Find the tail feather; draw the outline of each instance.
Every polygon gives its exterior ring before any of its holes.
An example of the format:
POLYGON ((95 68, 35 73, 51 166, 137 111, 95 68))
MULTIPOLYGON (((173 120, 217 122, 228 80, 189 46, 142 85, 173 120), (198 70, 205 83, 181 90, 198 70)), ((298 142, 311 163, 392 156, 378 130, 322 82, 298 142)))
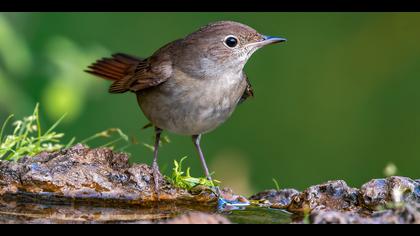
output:
POLYGON ((115 93, 122 93, 128 91, 129 89, 127 86, 127 75, 129 75, 143 59, 134 57, 126 54, 120 53, 116 53, 110 58, 103 58, 90 65, 85 72, 89 73, 96 76, 109 80, 115 81, 110 88, 108 92, 115 93))

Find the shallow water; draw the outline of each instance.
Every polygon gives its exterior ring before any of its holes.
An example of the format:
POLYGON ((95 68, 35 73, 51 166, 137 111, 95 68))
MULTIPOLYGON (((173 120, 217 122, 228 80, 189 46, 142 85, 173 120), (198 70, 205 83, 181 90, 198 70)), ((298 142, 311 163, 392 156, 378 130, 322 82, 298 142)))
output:
MULTIPOLYGON (((62 224, 81 223, 93 224, 98 223, 151 223, 173 218, 188 212, 199 211, 209 213, 215 212, 215 208, 210 206, 201 206, 183 205, 167 204, 145 208, 143 207, 127 206, 109 207, 90 205, 49 205, 33 203, 0 202, 0 223, 58 223, 62 224)), ((275 224, 283 224, 291 222, 291 214, 284 211, 265 208, 252 207, 248 207, 242 210, 235 210, 221 213, 233 222, 241 224, 247 223, 260 224, 258 223, 275 224)))
POLYGON ((243 224, 287 224, 292 222, 292 214, 287 212, 283 210, 266 208, 251 206, 241 210, 236 210, 223 214, 234 223, 243 224))

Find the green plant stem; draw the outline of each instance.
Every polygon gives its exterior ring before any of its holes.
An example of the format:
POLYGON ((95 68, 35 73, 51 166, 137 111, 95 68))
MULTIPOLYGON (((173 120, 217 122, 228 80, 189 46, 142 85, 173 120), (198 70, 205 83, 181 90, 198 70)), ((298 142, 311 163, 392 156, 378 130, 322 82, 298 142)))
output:
POLYGON ((38 138, 38 142, 37 144, 39 148, 41 145, 41 138, 42 130, 40 122, 39 113, 39 103, 37 103, 35 109, 35 113, 36 113, 35 115, 37 124, 38 138))
POLYGON ((74 136, 68 143, 65 147, 65 148, 69 148, 73 145, 76 140, 76 139, 74 136))
POLYGON ((280 191, 280 187, 278 181, 274 178, 272 179, 275 185, 277 191, 280 191))
POLYGON ((59 118, 47 131, 44 135, 47 135, 51 133, 62 121, 67 115, 68 114, 65 114, 59 118))
POLYGON ((124 139, 121 137, 119 138, 117 138, 117 139, 107 143, 101 146, 106 147, 107 147, 119 142, 120 141, 124 139))
POLYGON ((2 127, 0 131, 0 143, 2 142, 3 138, 3 134, 6 127, 6 126, 10 120, 11 119, 12 119, 14 115, 10 115, 6 118, 5 122, 4 122, 2 127))

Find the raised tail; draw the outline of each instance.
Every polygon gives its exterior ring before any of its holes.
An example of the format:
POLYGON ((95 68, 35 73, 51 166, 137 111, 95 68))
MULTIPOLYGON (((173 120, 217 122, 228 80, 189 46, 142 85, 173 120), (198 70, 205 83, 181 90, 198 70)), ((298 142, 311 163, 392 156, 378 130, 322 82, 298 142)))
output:
POLYGON ((84 71, 91 74, 102 78, 114 81, 109 90, 110 93, 123 93, 129 91, 130 76, 129 75, 133 73, 139 63, 143 61, 143 59, 134 57, 126 54, 120 53, 116 53, 110 58, 102 58, 91 65, 84 71))

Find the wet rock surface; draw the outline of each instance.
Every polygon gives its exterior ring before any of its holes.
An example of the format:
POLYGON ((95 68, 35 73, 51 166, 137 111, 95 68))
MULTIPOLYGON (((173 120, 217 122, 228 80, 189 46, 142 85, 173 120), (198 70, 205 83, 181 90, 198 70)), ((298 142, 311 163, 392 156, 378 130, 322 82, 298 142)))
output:
MULTIPOLYGON (((148 204, 158 200, 153 187, 152 171, 150 167, 144 164, 129 164, 128 155, 121 153, 116 153, 106 148, 90 149, 82 145, 77 145, 71 148, 54 153, 42 153, 34 157, 20 159, 17 163, 4 161, 0 162, 0 196, 4 199, 19 199, 28 201, 61 202, 70 200, 82 202, 87 201, 105 201, 109 203, 148 204)), ((211 202, 216 200, 213 194, 206 193, 193 195, 184 190, 172 187, 162 176, 159 176, 160 187, 159 192, 159 202, 166 201, 179 201, 186 202, 190 201, 205 202, 211 202)))
POLYGON ((267 190, 265 191, 252 196, 250 198, 251 201, 258 201, 258 203, 262 206, 268 206, 272 208, 285 209, 287 209, 290 205, 295 197, 300 194, 300 192, 294 189, 285 189, 277 191, 278 190, 267 190))
POLYGON ((343 180, 329 181, 323 184, 312 186, 302 192, 288 189, 278 191, 274 190, 270 190, 262 192, 250 197, 254 201, 261 206, 285 209, 291 212, 295 213, 294 220, 295 223, 311 223, 318 224, 327 223, 350 224, 389 224, 393 223, 398 224, 416 224, 420 223, 420 182, 406 177, 393 176, 385 179, 374 179, 365 184, 359 189, 349 187, 343 180))

